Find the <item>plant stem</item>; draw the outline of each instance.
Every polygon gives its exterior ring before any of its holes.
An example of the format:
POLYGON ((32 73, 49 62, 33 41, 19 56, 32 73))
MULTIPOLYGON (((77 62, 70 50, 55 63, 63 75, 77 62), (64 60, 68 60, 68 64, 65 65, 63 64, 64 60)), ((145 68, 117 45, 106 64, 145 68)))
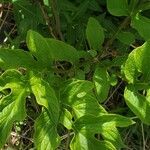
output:
POLYGON ((117 31, 112 37, 110 40, 108 40, 104 47, 104 49, 108 50, 108 49, 112 44, 114 40, 115 40, 117 36, 120 32, 122 29, 126 27, 126 25, 128 25, 130 18, 131 17, 126 17, 120 26, 117 31))
POLYGON ((102 53, 98 54, 97 59, 98 60, 102 57, 104 56, 102 55, 106 55, 106 51, 107 52, 109 48, 112 44, 116 38, 117 36, 123 28, 124 28, 129 24, 130 18, 131 17, 126 17, 121 24, 117 31, 106 43, 103 48, 103 53, 101 54, 102 53))
POLYGON ((50 19, 44 8, 40 2, 39 1, 39 6, 42 12, 44 18, 46 22, 46 23, 48 26, 49 31, 52 36, 52 37, 56 39, 56 37, 53 32, 52 27, 51 29, 50 19))
POLYGON ((144 130, 143 123, 141 123, 142 134, 143 146, 143 150, 145 150, 145 137, 144 130))
POLYGON ((57 0, 49 0, 49 4, 51 4, 53 14, 55 19, 56 31, 61 40, 64 41, 63 35, 62 35, 60 21, 59 12, 57 4, 57 0))

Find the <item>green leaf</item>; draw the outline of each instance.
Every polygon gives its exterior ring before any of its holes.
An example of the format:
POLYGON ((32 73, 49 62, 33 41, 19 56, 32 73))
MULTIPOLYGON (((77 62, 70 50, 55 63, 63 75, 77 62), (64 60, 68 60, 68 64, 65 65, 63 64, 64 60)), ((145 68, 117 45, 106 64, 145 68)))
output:
POLYGON ((59 113, 59 103, 54 91, 52 87, 45 81, 39 76, 37 76, 33 74, 34 75, 31 75, 30 83, 31 85, 31 89, 33 93, 35 96, 36 100, 38 104, 44 106, 48 111, 50 115, 50 117, 53 122, 54 123, 58 123, 59 113))
POLYGON ((149 40, 150 38, 150 34, 149 30, 150 24, 150 19, 141 15, 142 14, 138 13, 136 15, 132 17, 132 19, 131 26, 136 29, 139 33, 145 40, 149 40))
POLYGON ((130 32, 121 32, 117 35, 117 39, 121 41, 123 43, 127 45, 128 45, 132 44, 135 40, 135 38, 134 34, 133 34, 130 32))
POLYGON ((59 120, 61 124, 63 124, 66 128, 70 130, 71 128, 72 130, 72 123, 73 125, 72 120, 72 116, 70 112, 66 109, 63 108, 62 112, 61 110, 60 120, 59 120))
POLYGON ((30 51, 42 65, 46 65, 47 66, 51 64, 52 58, 49 48, 49 46, 46 39, 41 35, 38 33, 34 31, 30 30, 29 30, 27 34, 27 40, 26 38, 27 44, 27 45, 30 51))
POLYGON ((129 54, 124 66, 123 69, 125 76, 129 83, 134 83, 136 79, 137 73, 137 71, 135 63, 134 56, 135 50, 133 51, 129 54))
POLYGON ((1 79, 2 79, 4 84, 3 88, 0 89, 0 92, 2 89, 6 89, 10 88, 11 89, 11 93, 6 96, 3 97, 0 101, 0 139, 0 147, 1 149, 4 145, 10 133, 14 122, 16 121, 20 121, 24 120, 26 115, 25 104, 26 97, 29 95, 29 90, 27 86, 23 80, 21 78, 21 74, 18 72, 14 70, 10 70, 1 75, 1 79))
POLYGON ((140 93, 136 90, 134 85, 128 85, 125 90, 124 95, 126 103, 131 110, 132 110, 134 114, 138 117, 146 124, 150 125, 150 110, 149 112, 150 108, 150 99, 149 99, 147 94, 146 98, 144 95, 140 94, 138 94, 140 93))
POLYGON ((107 8, 110 13, 115 16, 128 16, 128 5, 127 0, 107 0, 107 8))
POLYGON ((93 87, 93 83, 89 81, 83 80, 72 80, 74 81, 69 81, 64 84, 60 92, 61 102, 67 107, 71 107, 76 117, 78 118, 84 115, 90 114, 97 115, 101 113, 106 113, 106 112, 102 106, 98 104, 98 103, 92 92, 93 87))
POLYGON ((75 121, 75 128, 79 130, 79 131, 82 130, 86 130, 90 133, 101 133, 103 131, 103 127, 108 127, 112 126, 121 127, 126 127, 131 125, 135 123, 135 122, 131 120, 131 119, 120 115, 114 114, 108 114, 104 113, 106 114, 102 114, 98 116, 89 115, 85 115, 81 117, 75 121))
POLYGON ((102 27, 97 20, 91 17, 90 17, 88 21, 87 27, 86 30, 86 36, 91 49, 97 50, 101 50, 100 49, 104 41, 104 32, 102 27))
POLYGON ((73 47, 61 41, 53 39, 46 39, 46 40, 48 44, 50 53, 52 57, 52 60, 69 61, 68 62, 74 63, 78 62, 78 58, 79 58, 77 50, 73 47))
POLYGON ((48 67, 50 67, 51 62, 54 61, 60 60, 64 61, 68 61, 74 63, 78 61, 78 54, 75 48, 63 42, 58 40, 45 38, 43 37, 38 33, 31 30, 29 30, 27 36, 27 44, 30 51, 37 59, 37 60, 45 66, 48 67))
MULTIPOLYGON (((111 114, 105 114, 97 117, 92 115, 86 115, 76 120, 74 124, 75 135, 71 143, 71 148, 74 149, 95 149, 99 149, 99 147, 100 145, 102 149, 115 149, 115 148, 110 142, 103 140, 105 141, 99 141, 93 136, 98 133, 104 134, 103 135, 104 138, 107 137, 106 139, 113 142, 113 143, 119 147, 121 147, 121 145, 116 144, 115 138, 110 138, 106 132, 106 128, 109 130, 107 130, 109 133, 110 127, 112 130, 112 127, 115 128, 115 126, 123 127, 131 125, 134 123, 131 119, 119 115, 111 114)), ((118 134, 117 130, 114 130, 117 132, 116 135, 118 134)), ((117 137, 116 137, 117 140, 119 138, 117 137)), ((119 140, 121 141, 120 138, 119 140)))
POLYGON ((18 49, 13 50, 9 49, 0 49, 0 67, 4 69, 13 69, 21 67, 32 69, 37 69, 37 67, 36 60, 35 62, 33 58, 28 52, 18 49))
POLYGON ((104 139, 112 143, 116 148, 117 149, 125 148, 125 146, 122 140, 121 136, 118 131, 116 127, 112 126, 111 127, 103 126, 103 130, 102 130, 101 134, 103 138, 104 139))
POLYGON ((116 149, 110 142, 106 141, 99 141, 93 137, 89 137, 84 134, 83 134, 79 132, 77 133, 76 133, 71 142, 70 146, 71 150, 101 150, 99 149, 104 150, 116 150, 116 149))
POLYGON ((49 115, 48 111, 47 111, 44 109, 43 111, 36 121, 35 124, 34 142, 37 149, 38 150, 55 150, 58 146, 60 143, 60 138, 58 134, 57 133, 57 126, 51 121, 51 117, 49 115))
POLYGON ((107 68, 103 68, 98 66, 95 71, 94 73, 93 80, 93 81, 95 85, 97 96, 99 102, 104 102, 107 98, 110 87, 110 85, 109 78, 110 78, 108 73, 106 69, 107 68))
POLYGON ((45 24, 45 21, 43 17, 42 11, 43 10, 39 9, 39 4, 37 3, 33 3, 29 1, 19 0, 13 0, 13 13, 16 15, 14 15, 16 26, 17 24, 17 32, 22 39, 24 40, 26 37, 27 31, 30 29, 37 30, 37 29, 40 23, 41 24, 45 24))
POLYGON ((141 46, 133 50, 129 55, 127 60, 125 64, 124 71, 125 75, 128 80, 129 83, 132 83, 136 81, 139 75, 139 73, 142 73, 142 78, 140 79, 144 82, 148 81, 150 80, 150 76, 149 65, 147 64, 150 64, 150 50, 149 52, 150 46, 150 41, 145 42, 142 46, 141 46))

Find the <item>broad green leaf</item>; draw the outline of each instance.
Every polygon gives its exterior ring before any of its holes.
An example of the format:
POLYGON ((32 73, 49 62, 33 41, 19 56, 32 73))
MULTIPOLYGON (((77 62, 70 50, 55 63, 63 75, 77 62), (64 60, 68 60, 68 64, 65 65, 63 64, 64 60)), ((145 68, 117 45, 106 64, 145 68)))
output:
POLYGON ((72 130, 72 116, 70 112, 66 109, 63 108, 61 112, 60 118, 59 122, 65 126, 66 128, 70 130, 71 128, 72 130))
POLYGON ((68 61, 74 63, 78 61, 78 55, 77 50, 73 47, 63 42, 58 40, 45 38, 38 33, 34 31, 30 30, 27 35, 27 44, 30 51, 37 59, 37 60, 41 63, 46 67, 50 67, 51 62, 54 61, 60 60, 64 61, 68 61))
POLYGON ((31 89, 33 93, 35 96, 36 100, 38 104, 44 106, 48 111, 50 115, 50 117, 53 122, 54 123, 58 123, 59 113, 59 103, 54 91, 52 87, 45 81, 39 76, 33 75, 31 75, 30 83, 31 85, 31 89))
POLYGON ((133 34, 130 32, 121 32, 117 35, 117 39, 121 41, 123 43, 128 45, 132 44, 135 40, 135 38, 134 34, 133 34))
POLYGON ((127 0, 107 0, 107 8, 110 13, 115 16, 128 16, 128 5, 127 0))
POLYGON ((132 17, 132 19, 131 26, 136 29, 139 33, 145 40, 149 40, 150 38, 150 34, 149 30, 150 24, 150 19, 141 15, 142 14, 138 13, 136 15, 132 17))
POLYGON ((118 131, 116 127, 112 126, 111 127, 103 126, 103 128, 101 134, 103 138, 104 139, 112 143, 116 148, 117 149, 125 148, 125 146, 122 140, 121 136, 118 131))
POLYGON ((61 103, 62 103, 67 106, 71 107, 76 117, 78 118, 84 115, 90 114, 97 115, 101 113, 105 113, 106 112, 102 106, 98 104, 98 103, 92 92, 93 87, 93 83, 89 81, 81 80, 72 80, 74 81, 69 81, 64 84, 62 88, 60 93, 61 103))
POLYGON ((21 78, 21 74, 18 72, 14 70, 10 70, 10 71, 5 72, 1 77, 5 84, 2 89, 9 88, 11 89, 11 93, 5 97, 3 97, 0 101, 0 139, 0 147, 1 149, 4 145, 10 133, 14 122, 16 121, 20 121, 24 120, 26 115, 25 104, 26 97, 29 95, 29 91, 28 87, 25 83, 21 78))
MULTIPOLYGON (((114 127, 116 126, 123 127, 131 125, 134 123, 131 119, 119 115, 111 114, 105 114, 97 117, 92 115, 86 115, 76 120, 74 124, 75 135, 71 143, 71 148, 74 149, 87 149, 91 150, 94 149, 98 149, 100 148, 105 150, 106 149, 116 149, 110 142, 104 141, 99 141, 94 138, 94 135, 98 133, 104 134, 103 135, 105 140, 107 139, 119 147, 122 147, 122 145, 119 145, 115 143, 118 141, 114 141, 119 138, 117 137, 113 138, 109 136, 106 132, 106 128, 108 129, 107 131, 109 132, 110 129, 115 128, 117 133, 115 135, 119 134, 118 133, 116 128, 114 127), (105 139, 105 136, 106 137, 108 138, 105 139)), ((119 141, 121 141, 120 138, 119 141)))
POLYGON ((36 32, 31 30, 29 30, 27 34, 27 40, 26 38, 27 44, 27 45, 30 51, 42 65, 46 65, 46 66, 50 65, 52 60, 52 56, 50 52, 49 46, 47 41, 43 36, 36 32))
POLYGON ((0 49, 0 68, 7 69, 13 69, 21 67, 32 69, 36 69, 37 67, 36 61, 33 58, 29 53, 20 49, 14 49, 16 50, 8 49, 0 49))
POLYGON ((128 56, 128 57, 123 68, 123 69, 125 76, 129 83, 134 83, 136 79, 137 71, 136 65, 135 64, 134 55, 135 51, 132 51, 128 56))
POLYGON ((86 30, 86 35, 90 48, 96 50, 100 50, 101 47, 104 41, 104 32, 102 27, 97 20, 91 17, 90 17, 88 21, 87 27, 86 30))
POLYGON ((57 133, 57 126, 51 121, 51 117, 49 115, 48 111, 44 109, 40 116, 37 119, 35 123, 35 125, 34 142, 37 149, 38 150, 55 150, 58 146, 60 143, 60 138, 58 134, 57 133))
POLYGON ((148 63, 149 65, 150 63, 150 50, 149 52, 150 45, 150 41, 145 42, 142 46, 141 46, 135 49, 130 53, 126 62, 125 63, 124 71, 125 75, 129 82, 130 83, 132 83, 137 80, 139 73, 142 73, 142 78, 140 79, 144 82, 149 81, 150 79, 150 72, 148 63))
POLYGON ((75 134, 71 142, 70 146, 71 150, 116 150, 116 149, 110 142, 106 141, 98 141, 96 138, 87 136, 86 134, 83 134, 79 132, 75 134))
POLYGON ((107 98, 110 86, 109 78, 110 78, 108 73, 106 69, 107 68, 103 68, 98 66, 95 71, 94 73, 93 80, 93 81, 95 85, 97 96, 99 102, 104 102, 107 98))
POLYGON ((128 85, 125 90, 124 95, 126 103, 128 106, 133 112, 138 117, 146 124, 150 125, 150 110, 149 112, 150 108, 150 99, 148 97, 141 94, 139 94, 138 90, 135 89, 134 85, 128 85))
POLYGON ((77 50, 73 47, 61 41, 53 39, 46 39, 46 40, 48 44, 50 53, 52 57, 52 60, 55 60, 66 61, 74 63, 78 62, 78 54, 77 50))
POLYGON ((98 116, 88 115, 83 116, 76 120, 75 123, 75 128, 80 131, 81 130, 86 130, 90 133, 101 133, 103 129, 103 127, 108 127, 112 126, 121 127, 126 127, 131 125, 135 123, 135 122, 131 120, 131 119, 120 115, 114 114, 108 114, 104 113, 106 114, 102 114, 98 116))
POLYGON ((144 80, 149 79, 150 79, 150 72, 149 68, 150 60, 150 49, 149 51, 150 47, 150 40, 149 40, 146 42, 141 46, 134 50, 137 52, 135 52, 134 57, 135 63, 138 69, 138 71, 142 72, 144 77, 144 80))

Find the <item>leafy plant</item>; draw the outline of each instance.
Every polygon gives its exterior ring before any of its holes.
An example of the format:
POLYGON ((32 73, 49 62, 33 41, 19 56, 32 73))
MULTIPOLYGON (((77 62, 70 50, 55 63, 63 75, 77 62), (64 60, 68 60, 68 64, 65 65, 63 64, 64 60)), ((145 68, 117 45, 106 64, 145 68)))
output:
POLYGON ((146 12, 149 8, 150 2, 146 1, 132 0, 112 0, 94 1, 84 0, 81 2, 77 0, 73 2, 67 0, 63 1, 47 0, 34 2, 21 0, 22 1, 10 1, 13 6, 14 19, 17 26, 17 34, 13 40, 8 36, 10 42, 6 47, 4 43, 0 49, 0 66, 1 70, 0 79, 0 148, 3 148, 5 144, 9 142, 9 136, 14 129, 16 124, 24 122, 30 117, 33 122, 34 130, 31 135, 33 139, 34 147, 38 150, 53 150, 57 149, 86 150, 117 150, 130 147, 122 139, 122 134, 125 129, 135 126, 141 121, 142 127, 142 135, 144 140, 143 125, 150 125, 149 111, 150 107, 149 94, 150 89, 149 60, 150 36, 149 32, 150 20, 146 12), (30 104, 35 112, 30 112, 29 104, 30 104), (117 95, 119 102, 115 97, 116 91, 118 91, 117 95), (21 41, 26 44, 21 48, 21 41), (108 12, 103 11, 107 7, 108 12), (135 123, 133 117, 137 119, 135 123))

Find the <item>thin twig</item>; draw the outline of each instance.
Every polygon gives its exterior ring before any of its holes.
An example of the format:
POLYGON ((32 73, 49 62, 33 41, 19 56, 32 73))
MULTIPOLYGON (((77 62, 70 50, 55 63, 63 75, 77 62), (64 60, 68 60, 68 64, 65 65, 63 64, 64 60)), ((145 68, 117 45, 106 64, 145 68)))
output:
POLYGON ((121 85, 123 81, 121 81, 112 93, 105 102, 104 105, 106 105, 106 104, 117 91, 121 85))
POLYGON ((16 25, 13 26, 13 27, 4 40, 4 43, 8 40, 11 34, 15 31, 16 25))
POLYGON ((20 135, 14 132, 11 132, 11 136, 23 138, 28 140, 33 143, 33 139, 27 137, 22 135, 20 135))
MULTIPOLYGON (((61 135, 61 140, 63 140, 67 138, 68 138, 68 133, 66 134, 62 136, 61 135)), ((69 133, 69 136, 74 135, 74 132, 70 132, 72 133, 69 133)))
MULTIPOLYGON (((10 11, 8 8, 8 11, 7 11, 5 16, 0 26, 0 32, 2 28, 9 14, 9 10, 10 11)), ((9 9, 10 6, 11 4, 9 2, 8 7, 9 9)))
POLYGON ((141 123, 142 136, 143 144, 143 150, 145 150, 145 136, 144 132, 143 123, 141 123))
POLYGON ((53 30, 50 24, 50 19, 48 15, 45 10, 41 4, 40 2, 39 5, 41 10, 46 23, 48 26, 49 31, 52 36, 52 37, 56 39, 56 37, 53 32, 53 30))
POLYGON ((68 136, 66 142, 66 148, 64 149, 68 150, 70 139, 70 131, 68 131, 68 136))
POLYGON ((64 41, 64 40, 61 30, 60 20, 58 8, 57 4, 57 0, 49 0, 49 3, 51 3, 51 5, 53 13, 55 20, 56 30, 61 40, 64 41))
MULTIPOLYGON (((126 17, 121 24, 117 31, 106 43, 103 48, 103 53, 106 53, 107 52, 109 48, 112 44, 116 38, 118 34, 119 34, 121 30, 127 26, 130 20, 130 17, 126 17)), ((98 53, 97 60, 99 60, 103 54, 100 53, 99 55, 98 53)))

